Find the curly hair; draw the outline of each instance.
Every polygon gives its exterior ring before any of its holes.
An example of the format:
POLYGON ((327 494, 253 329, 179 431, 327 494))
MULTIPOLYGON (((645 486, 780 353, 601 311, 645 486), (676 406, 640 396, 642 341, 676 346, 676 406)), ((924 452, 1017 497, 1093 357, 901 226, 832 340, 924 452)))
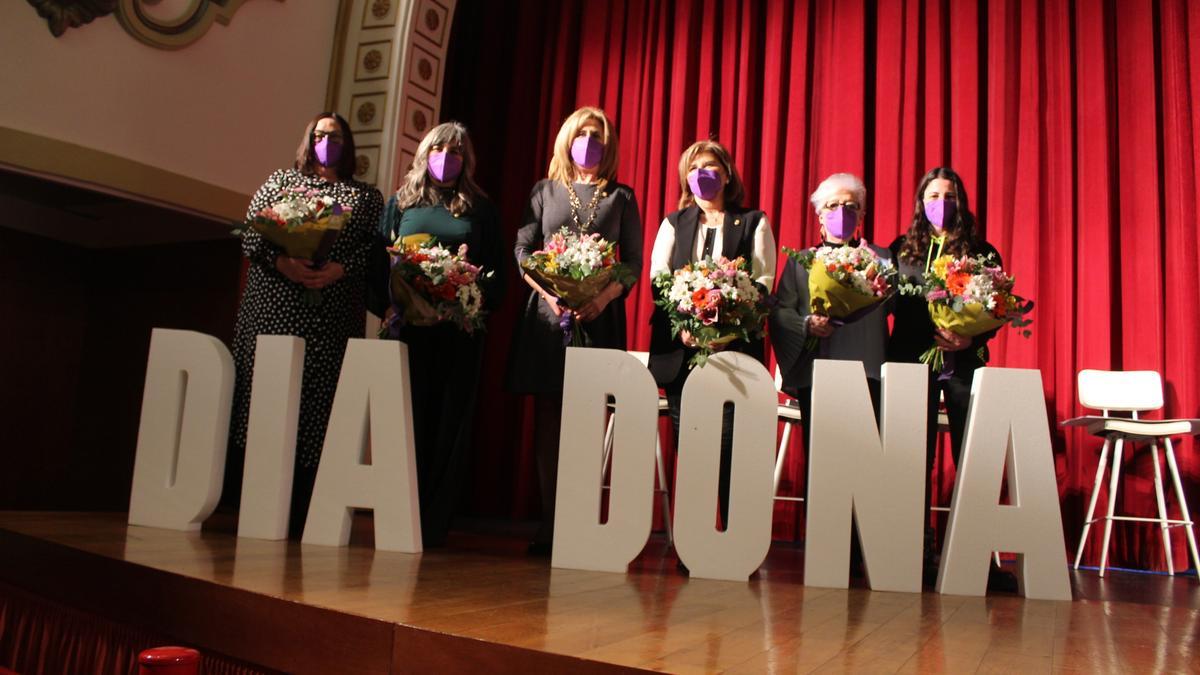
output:
POLYGON ((957 195, 955 216, 952 222, 946 223, 943 231, 946 237, 942 252, 955 256, 968 255, 977 243, 976 218, 970 210, 968 196, 961 177, 952 169, 947 167, 935 167, 923 176, 918 185, 916 192, 912 221, 904 236, 904 240, 900 250, 900 257, 910 261, 921 261, 927 253, 934 228, 925 215, 924 202, 924 193, 929 184, 935 179, 946 179, 953 184, 957 195))

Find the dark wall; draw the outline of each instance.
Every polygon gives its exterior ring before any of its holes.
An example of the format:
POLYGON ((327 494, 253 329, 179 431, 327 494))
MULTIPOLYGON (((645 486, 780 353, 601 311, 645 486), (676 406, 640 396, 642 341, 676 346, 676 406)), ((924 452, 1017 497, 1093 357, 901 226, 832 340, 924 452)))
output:
POLYGON ((210 334, 228 342, 232 335, 239 286, 240 252, 236 239, 102 250, 84 248, 0 227, 0 427, 0 509, 125 510, 128 502, 150 331, 155 327, 186 329, 210 334))

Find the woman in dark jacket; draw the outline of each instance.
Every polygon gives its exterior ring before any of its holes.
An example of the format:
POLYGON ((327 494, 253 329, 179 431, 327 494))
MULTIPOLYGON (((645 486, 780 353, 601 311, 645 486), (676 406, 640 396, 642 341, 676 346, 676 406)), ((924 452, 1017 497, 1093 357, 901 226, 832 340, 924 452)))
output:
MULTIPOLYGON (((807 447, 811 402, 813 361, 818 358, 862 361, 876 414, 879 410, 880 375, 888 340, 887 315, 893 305, 890 299, 877 303, 858 313, 852 319, 840 320, 812 313, 810 300, 808 270, 789 257, 783 266, 777 290, 777 303, 770 315, 771 340, 780 371, 784 391, 797 399, 801 412, 801 422, 807 447), (810 337, 818 338, 816 349, 806 349, 810 337)), ((821 247, 859 246, 862 240, 858 238, 865 213, 866 189, 861 180, 852 174, 838 172, 823 180, 809 198, 820 221, 821 247)), ((879 258, 891 261, 892 253, 887 249, 867 244, 879 258)))
MULTIPOLYGON (((888 361, 918 363, 922 354, 934 344, 945 353, 945 365, 940 372, 930 372, 928 393, 926 477, 932 469, 937 447, 939 397, 944 401, 950 429, 952 459, 957 468, 960 459, 974 371, 985 364, 987 344, 996 330, 971 338, 935 326, 930 317, 926 301, 921 297, 901 296, 896 302, 893 330, 888 346, 888 361)), ((995 262, 1000 264, 1000 257, 995 248, 976 232, 976 220, 970 209, 967 192, 960 176, 950 168, 936 167, 923 176, 916 191, 912 221, 907 231, 889 246, 898 264, 902 282, 918 283, 939 256, 994 256, 995 262)), ((934 549, 932 529, 925 528, 925 583, 930 586, 936 577, 938 555, 934 549)), ((989 589, 1016 591, 1016 581, 1012 574, 993 566, 989 575, 989 589)), ((926 512, 931 501, 931 486, 927 480, 925 495, 926 512)))
MULTIPOLYGON (((956 466, 960 455, 974 370, 983 365, 986 345, 995 331, 971 338, 958 335, 949 330, 936 328, 930 317, 926 301, 921 297, 903 296, 897 300, 893 330, 888 346, 888 361, 918 363, 921 354, 935 344, 946 353, 946 366, 941 373, 930 372, 927 453, 931 464, 936 446, 938 395, 944 397, 951 435, 951 452, 956 466)), ((927 172, 918 185, 912 221, 906 233, 897 238, 889 247, 898 265, 902 282, 918 283, 939 256, 994 256, 998 264, 1000 259, 996 249, 976 233, 976 219, 970 210, 967 193, 960 177, 951 168, 939 167, 927 172)))

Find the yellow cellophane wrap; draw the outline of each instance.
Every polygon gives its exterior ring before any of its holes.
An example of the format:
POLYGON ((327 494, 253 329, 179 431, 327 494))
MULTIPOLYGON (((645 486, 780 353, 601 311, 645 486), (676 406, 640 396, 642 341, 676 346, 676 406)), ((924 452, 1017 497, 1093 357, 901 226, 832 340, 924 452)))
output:
POLYGON ((611 270, 605 269, 599 271, 583 280, 577 280, 567 276, 548 274, 536 269, 532 269, 523 266, 524 271, 529 275, 543 288, 562 300, 573 309, 578 309, 598 295, 611 282, 611 270))
POLYGON ((866 295, 855 289, 845 286, 829 275, 824 265, 815 260, 809 270, 809 282, 810 306, 815 314, 837 318, 845 318, 859 310, 881 301, 883 298, 866 295))
POLYGON ((950 330, 956 334, 967 337, 973 337, 1002 326, 1005 322, 989 313, 983 305, 978 303, 965 303, 961 312, 954 312, 949 306, 931 303, 928 306, 931 319, 936 327, 950 330))
POLYGON ((314 222, 308 222, 289 230, 285 227, 267 225, 256 220, 250 226, 268 241, 282 248, 289 257, 313 260, 326 255, 350 216, 349 212, 337 215, 333 215, 314 222))

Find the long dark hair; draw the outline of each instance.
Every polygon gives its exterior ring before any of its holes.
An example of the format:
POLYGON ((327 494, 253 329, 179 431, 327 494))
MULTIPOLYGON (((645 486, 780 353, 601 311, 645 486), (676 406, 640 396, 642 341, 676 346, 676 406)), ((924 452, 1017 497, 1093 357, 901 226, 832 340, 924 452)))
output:
POLYGON ((314 174, 317 160, 314 148, 314 132, 317 125, 322 119, 331 118, 335 120, 340 128, 343 138, 341 155, 336 170, 339 180, 350 180, 356 172, 356 147, 352 132, 348 123, 343 117, 336 113, 327 111, 317 114, 308 124, 296 153, 294 168, 306 174, 314 174))
POLYGON ((942 253, 957 256, 968 255, 975 245, 977 240, 975 215, 970 211, 968 196, 961 177, 952 169, 947 167, 937 167, 932 169, 921 178, 916 191, 912 221, 905 235, 899 257, 912 261, 922 262, 927 254, 933 230, 933 226, 926 217, 924 207, 924 193, 929 184, 935 179, 947 179, 954 185, 957 196, 954 220, 946 224, 943 230, 946 238, 942 253))

